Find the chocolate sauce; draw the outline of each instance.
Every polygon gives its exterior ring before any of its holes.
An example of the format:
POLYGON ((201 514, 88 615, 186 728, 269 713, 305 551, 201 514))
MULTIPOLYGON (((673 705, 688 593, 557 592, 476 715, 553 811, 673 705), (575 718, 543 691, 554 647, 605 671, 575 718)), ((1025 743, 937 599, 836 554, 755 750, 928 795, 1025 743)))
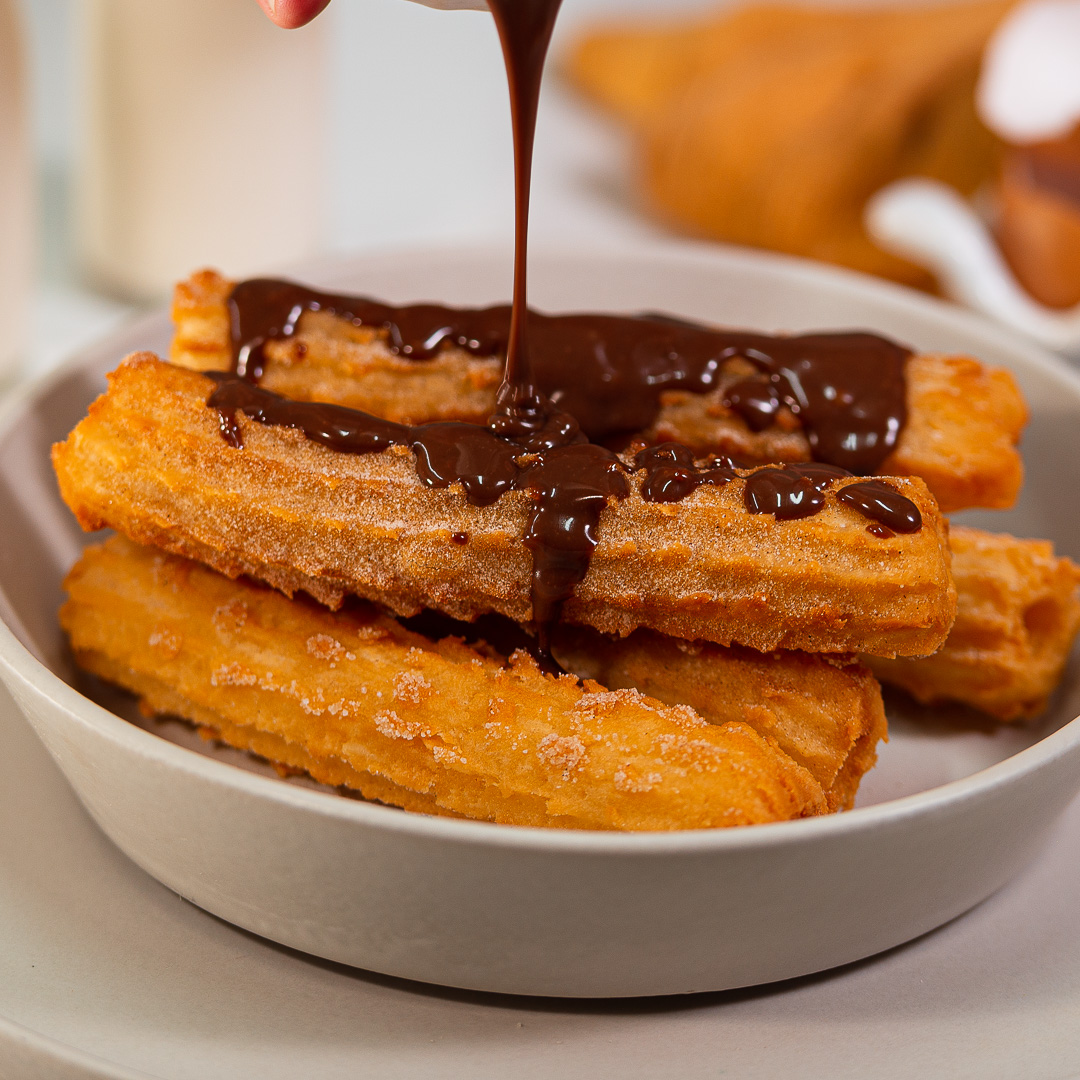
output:
POLYGON ((307 311, 323 311, 364 327, 386 332, 389 346, 394 353, 416 360, 430 359, 446 346, 457 346, 477 355, 498 355, 506 350, 510 308, 506 305, 477 309, 454 309, 435 304, 396 306, 357 296, 328 293, 282 279, 252 279, 236 284, 228 301, 233 370, 241 377, 258 382, 264 362, 263 350, 267 342, 293 336, 300 318, 307 311))
MULTIPOLYGON (((639 490, 647 502, 678 502, 702 486, 723 486, 735 479, 745 478, 743 500, 748 513, 772 513, 779 521, 810 517, 825 507, 825 492, 838 480, 851 478, 853 474, 839 467, 815 462, 764 468, 741 467, 730 458, 714 456, 697 463, 691 450, 680 444, 669 442, 641 450, 634 459, 634 469, 646 471, 639 490)), ((921 516, 917 506, 890 486, 877 480, 845 486, 837 494, 838 501, 860 512, 874 522, 868 529, 874 537, 887 538, 898 532, 916 532, 921 526, 921 516)))
POLYGON ((777 388, 770 379, 763 374, 741 379, 729 386, 723 400, 723 404, 739 415, 754 433, 763 431, 774 423, 783 403, 777 388))
POLYGON ((515 166, 515 260, 513 297, 503 382, 497 396, 498 409, 507 412, 541 413, 545 407, 543 396, 536 386, 530 356, 527 296, 527 249, 532 163, 537 111, 544 64, 555 22, 562 0, 490 0, 488 5, 494 17, 502 46, 510 94, 515 166))
MULTIPOLYGON (((726 390, 725 401, 754 430, 762 430, 784 403, 803 423, 814 458, 864 475, 876 471, 896 445, 906 420, 905 364, 910 350, 866 332, 819 333, 786 337, 720 329, 655 315, 629 316, 599 314, 546 315, 530 311, 527 330, 536 386, 518 397, 543 412, 534 390, 576 418, 587 437, 599 443, 646 429, 655 421, 664 391, 708 392, 719 384, 725 363, 742 357, 760 372, 735 382, 726 390)), ((395 307, 367 299, 323 293, 286 282, 265 279, 239 283, 230 299, 234 367, 241 375, 258 378, 264 342, 293 334, 304 310, 322 310, 387 333, 390 349, 400 355, 423 361, 451 344, 478 356, 504 355, 510 341, 510 310, 506 305, 471 310, 430 304, 395 307)))
POLYGON ((645 469, 646 475, 641 487, 641 494, 646 501, 663 502, 678 502, 702 486, 721 487, 738 477, 733 459, 725 457, 711 456, 701 467, 696 463, 692 451, 682 444, 667 442, 639 451, 634 460, 634 469, 645 469))
POLYGON ((922 520, 919 510, 913 503, 888 484, 874 480, 846 486, 837 495, 838 501, 857 510, 861 513, 896 533, 915 533, 921 528, 922 520))
POLYGON ((748 477, 745 485, 743 499, 747 511, 754 514, 769 513, 781 520, 791 520, 809 517, 821 511, 825 504, 825 495, 810 479, 792 468, 776 468, 769 467, 758 470, 748 477))

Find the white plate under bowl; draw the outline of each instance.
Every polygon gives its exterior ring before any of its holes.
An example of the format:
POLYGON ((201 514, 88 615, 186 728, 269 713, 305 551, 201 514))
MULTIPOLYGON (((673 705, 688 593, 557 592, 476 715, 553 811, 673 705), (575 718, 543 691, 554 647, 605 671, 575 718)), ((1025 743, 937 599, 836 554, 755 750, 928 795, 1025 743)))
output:
MULTIPOLYGON (((182 725, 142 725, 121 696, 94 693, 129 721, 80 693, 56 623, 61 578, 85 541, 59 500, 48 462, 48 446, 74 426, 120 356, 137 348, 165 349, 170 329, 164 311, 119 332, 10 403, 0 444, 0 673, 90 814, 124 853, 167 886, 228 921, 295 948, 370 970, 446 985, 523 994, 593 997, 665 994, 731 988, 797 976, 869 956, 941 925, 998 889, 1026 863, 1080 784, 1080 672, 1074 660, 1048 714, 1035 728, 997 729, 960 710, 927 711, 890 700, 892 740, 864 784, 859 809, 839 816, 737 830, 627 835, 522 829, 412 815, 276 779, 237 754, 185 747, 182 725)), ((962 312, 893 287, 793 260, 683 248, 535 257, 532 280, 534 303, 548 309, 660 310, 734 325, 789 330, 850 326, 881 330, 924 350, 968 351, 1016 372, 1034 413, 1025 448, 1029 479, 1019 506, 1007 514, 969 515, 989 527, 1053 539, 1061 552, 1080 557, 1080 461, 1073 451, 1080 417, 1080 379, 1041 352, 962 312)), ((406 299, 486 303, 506 296, 510 261, 503 252, 445 249, 323 263, 306 276, 323 285, 406 299)))

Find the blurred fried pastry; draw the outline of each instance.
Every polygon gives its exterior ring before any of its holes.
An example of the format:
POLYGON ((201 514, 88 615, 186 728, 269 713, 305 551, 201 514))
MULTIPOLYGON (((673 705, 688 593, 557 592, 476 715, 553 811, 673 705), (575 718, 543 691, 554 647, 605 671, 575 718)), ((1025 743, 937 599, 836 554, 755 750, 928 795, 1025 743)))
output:
MULTIPOLYGON (((421 362, 393 354, 384 333, 322 312, 308 312, 293 337, 267 343, 262 386, 292 399, 335 403, 408 424, 454 419, 482 423, 492 412, 501 373, 501 359, 476 356, 450 347, 421 362)), ((1023 479, 1022 463, 1016 447, 1028 413, 1013 377, 1003 369, 988 368, 971 358, 930 354, 913 356, 906 362, 907 420, 896 448, 879 471, 883 475, 922 476, 945 514, 970 507, 1007 508, 1013 504, 1023 479)), ((724 403, 731 385, 747 375, 747 363, 735 358, 708 393, 666 391, 654 424, 641 435, 647 442, 678 441, 702 453, 716 452, 749 462, 807 461, 812 453, 802 426, 786 407, 779 410, 773 423, 758 432, 724 403)), ((172 311, 176 326, 171 361, 194 370, 227 370, 231 364, 228 298, 234 283, 206 270, 177 285, 172 311)))
MULTIPOLYGON (((109 376, 109 389, 52 455, 62 496, 86 530, 109 526, 133 538, 201 561, 231 576, 251 574, 290 594, 301 589, 334 607, 350 592, 408 616, 427 606, 465 621, 492 610, 523 624, 533 619, 533 554, 524 539, 535 534, 536 490, 508 490, 490 505, 471 504, 459 483, 434 488, 420 480, 416 455, 404 444, 369 453, 341 453, 307 439, 294 427, 267 425, 236 414, 243 447, 235 448, 223 439, 218 413, 206 403, 217 384, 207 377, 137 353, 109 376)), ((624 482, 625 498, 610 496, 599 506, 591 562, 563 606, 563 619, 624 636, 639 625, 677 636, 755 647, 902 655, 927 655, 945 641, 955 610, 946 525, 921 480, 905 477, 858 487, 858 478, 828 479, 822 492, 799 479, 815 514, 790 521, 747 509, 753 474, 699 487, 679 502, 646 501, 638 473, 624 482), (915 532, 870 525, 850 497, 874 485, 912 510, 915 532)))
POLYGON ((1043 711, 1060 678, 1080 623, 1080 567, 1069 559, 1055 556, 1049 541, 1026 540, 964 527, 952 527, 953 574, 958 592, 957 617, 946 643, 936 654, 918 660, 865 658, 879 679, 902 687, 923 704, 957 700, 1005 721, 1029 719, 1043 711))
POLYGON ((581 628, 561 627, 553 642, 553 653, 565 669, 614 689, 632 688, 667 703, 688 705, 713 724, 743 719, 762 735, 773 738, 780 748, 821 782, 830 810, 851 808, 862 776, 875 764, 877 743, 886 736, 887 725, 879 685, 871 673, 855 659, 787 651, 766 654, 735 646, 727 648, 704 642, 688 642, 641 630, 618 641, 581 628))
POLYGON ((975 115, 973 91, 982 49, 1010 3, 994 1, 910 8, 817 10, 795 6, 752 6, 679 20, 601 25, 581 39, 564 64, 570 79, 585 95, 626 122, 636 137, 642 183, 649 203, 667 222, 695 234, 822 259, 922 287, 932 284, 928 273, 875 247, 862 228, 862 209, 869 196, 897 177, 922 174, 969 193, 994 174, 998 145, 975 115))
POLYGON ((61 620, 80 666, 141 695, 147 711, 179 714, 228 742, 383 801, 431 813, 449 812, 481 820, 574 828, 656 830, 721 827, 783 820, 826 812, 822 788, 809 772, 743 721, 709 725, 689 707, 665 705, 634 690, 607 691, 596 683, 542 674, 530 657, 519 653, 504 665, 451 639, 433 643, 364 605, 337 614, 250 583, 232 581, 199 565, 115 538, 86 552, 68 576, 61 620))
POLYGON ((996 235, 1005 256, 1022 286, 1039 302, 1051 307, 1068 308, 1080 303, 1080 129, 1079 125, 1069 136, 1049 142, 1011 148, 1005 158, 997 187, 996 235))

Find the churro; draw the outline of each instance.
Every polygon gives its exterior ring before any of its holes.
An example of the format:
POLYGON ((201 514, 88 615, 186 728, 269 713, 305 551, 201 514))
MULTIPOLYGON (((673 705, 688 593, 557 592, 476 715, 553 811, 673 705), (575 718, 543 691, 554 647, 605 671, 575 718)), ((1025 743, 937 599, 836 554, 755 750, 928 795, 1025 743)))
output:
MULTIPOLYGON (((219 413, 207 404, 218 382, 138 353, 110 375, 108 390, 53 455, 61 493, 85 530, 109 526, 133 538, 199 560, 231 576, 250 573, 291 594, 301 589, 334 607, 350 592, 406 616, 428 606, 465 621, 492 610, 523 624, 534 619, 534 551, 522 541, 538 533, 536 506, 543 507, 543 473, 536 488, 506 491, 488 505, 474 505, 458 482, 436 487, 430 454, 424 458, 431 486, 418 475, 419 461, 407 444, 376 452, 344 453, 320 445, 293 427, 261 423, 238 411, 232 421, 244 444, 238 449, 223 439, 219 413)), ((955 607, 945 523, 920 479, 900 477, 868 485, 852 477, 827 480, 822 490, 788 471, 724 472, 713 487, 704 473, 699 487, 678 502, 648 500, 640 473, 612 458, 604 473, 623 492, 591 500, 591 556, 561 609, 565 620, 624 635, 640 625, 679 637, 773 648, 920 656, 936 650, 948 633, 955 607), (814 515, 786 521, 748 508, 750 493, 776 494, 788 484, 814 515), (859 509, 861 493, 877 489, 910 509, 913 521, 890 528, 868 520, 859 509)), ((343 411, 315 414, 335 429, 359 416, 362 435, 378 421, 343 411)), ((285 400, 252 389, 262 403, 280 407, 285 400)), ((690 475, 675 463, 669 471, 679 485, 690 475)), ((601 452, 588 444, 573 451, 601 452)))
POLYGON ((761 734, 775 739, 780 748, 821 782, 830 810, 851 808, 862 775, 876 762, 876 744, 886 736, 886 720, 879 685, 870 672, 853 658, 791 652, 761 653, 744 648, 683 641, 641 630, 619 641, 579 628, 562 627, 554 638, 553 653, 565 670, 596 680, 613 689, 631 687, 669 704, 687 704, 712 724, 742 719, 761 734))
MULTIPOLYGON (((353 324, 324 310, 305 313, 291 337, 265 343, 262 385, 289 398, 340 404, 403 423, 415 424, 443 420, 483 421, 493 412, 502 359, 447 346, 420 361, 394 352, 385 330, 353 324)), ((911 356, 905 366, 907 416, 895 447, 874 471, 884 475, 911 475, 923 477, 944 513, 971 507, 1006 508, 1012 505, 1023 481, 1022 464, 1016 446, 1028 415, 1012 375, 965 357, 928 354, 911 356)), ((751 463, 808 461, 814 454, 800 420, 781 405, 765 427, 752 426, 731 405, 731 388, 754 373, 753 366, 737 355, 724 362, 707 390, 696 392, 674 389, 662 392, 655 414, 638 434, 647 442, 677 441, 703 453, 720 453, 751 463)), ((176 330, 171 349, 172 362, 196 370, 227 371, 232 363, 228 300, 234 284, 208 270, 176 286, 173 308, 176 330)))
POLYGON ((784 820, 826 811, 821 785, 801 766, 744 721, 708 724, 690 707, 665 705, 634 690, 608 691, 594 682, 544 675, 524 653, 503 664, 452 639, 434 643, 363 604, 337 614, 255 584, 230 580, 197 564, 116 538, 86 552, 68 576, 61 619, 80 665, 141 695, 147 711, 177 713, 231 743, 390 803, 503 823, 601 829, 707 828, 784 820))
POLYGON ((918 660, 865 658, 879 679, 902 687, 923 704, 952 701, 968 704, 1003 721, 1030 719, 1043 711, 1060 678, 1080 623, 1080 566, 1067 558, 1055 556, 1051 543, 953 526, 950 539, 958 601, 956 620, 946 642, 935 654, 918 660))

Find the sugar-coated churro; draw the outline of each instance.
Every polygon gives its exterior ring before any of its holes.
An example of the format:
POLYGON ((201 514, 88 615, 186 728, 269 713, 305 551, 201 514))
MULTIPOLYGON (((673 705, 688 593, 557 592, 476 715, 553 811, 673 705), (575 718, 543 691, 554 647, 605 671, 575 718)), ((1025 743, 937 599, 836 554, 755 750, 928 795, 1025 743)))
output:
MULTIPOLYGON (((326 312, 308 312, 293 336, 266 344, 263 385, 290 398, 338 403, 407 424, 452 419, 482 422, 492 413, 502 360, 448 348, 420 362, 393 353, 382 331, 349 323, 326 312)), ((971 507, 1006 508, 1013 504, 1022 482, 1022 463, 1015 447, 1027 418, 1025 404, 1011 375, 964 356, 915 355, 906 364, 907 420, 896 447, 878 471, 884 475, 913 475, 923 477, 944 513, 971 507)), ((807 461, 812 450, 797 418, 787 409, 778 409, 773 424, 755 431, 726 404, 731 385, 747 375, 747 363, 734 358, 709 392, 665 391, 656 418, 642 436, 650 442, 674 440, 700 451, 726 454, 748 462, 807 461)), ((171 350, 172 362, 197 370, 226 370, 231 362, 228 299, 233 283, 207 270, 177 285, 173 308, 176 331, 171 350)))
POLYGON ((876 744, 886 736, 886 721, 879 685, 869 671, 854 659, 795 652, 761 653, 745 648, 682 641, 642 630, 616 641, 581 628, 562 627, 552 643, 555 656, 567 670, 596 680, 613 689, 631 687, 665 702, 686 704, 714 724, 742 718, 762 734, 774 738, 781 749, 805 768, 822 784, 830 809, 850 809, 862 776, 876 761, 876 744))
POLYGON ((1069 559, 1056 556, 1049 541, 1029 540, 962 527, 952 528, 953 572, 959 594, 956 620, 945 644, 934 655, 917 660, 865 658, 880 680, 903 687, 923 704, 955 700, 972 706, 1005 721, 1028 719, 1042 712, 1057 685, 1080 624, 1080 567, 1069 559))
MULTIPOLYGON (((436 489, 419 479, 416 457, 405 445, 358 455, 325 448, 291 427, 271 426, 237 416, 243 447, 229 446, 207 401, 216 384, 207 377, 138 353, 110 375, 110 387, 53 455, 62 495, 86 530, 109 526, 136 540, 200 560, 229 575, 252 574, 291 594, 300 589, 333 606, 350 592, 408 615, 428 606, 465 620, 491 610, 523 623, 532 620, 532 556, 524 541, 535 499, 529 490, 508 490, 489 506, 471 505, 458 484, 436 489)), ((623 498, 610 497, 599 515, 595 547, 584 579, 570 591, 562 617, 619 635, 643 626, 680 637, 771 648, 924 656, 944 642, 954 614, 946 525, 920 479, 892 479, 881 490, 903 496, 922 525, 912 532, 871 531, 866 518, 845 503, 845 490, 855 478, 832 480, 815 516, 785 521, 747 510, 748 478, 700 488, 678 502, 646 501, 638 474, 629 473, 623 498)))
POLYGON ((608 691, 595 683, 542 674, 530 658, 518 652, 506 665, 450 639, 433 643, 365 605, 334 614, 310 602, 292 601, 265 587, 227 579, 199 565, 116 537, 87 551, 68 576, 61 620, 80 665, 139 694, 148 710, 180 714, 224 740, 380 800, 420 810, 523 825, 650 830, 715 827, 782 820, 825 812, 827 800, 813 775, 743 721, 709 724, 690 707, 665 705, 634 690, 608 691))

